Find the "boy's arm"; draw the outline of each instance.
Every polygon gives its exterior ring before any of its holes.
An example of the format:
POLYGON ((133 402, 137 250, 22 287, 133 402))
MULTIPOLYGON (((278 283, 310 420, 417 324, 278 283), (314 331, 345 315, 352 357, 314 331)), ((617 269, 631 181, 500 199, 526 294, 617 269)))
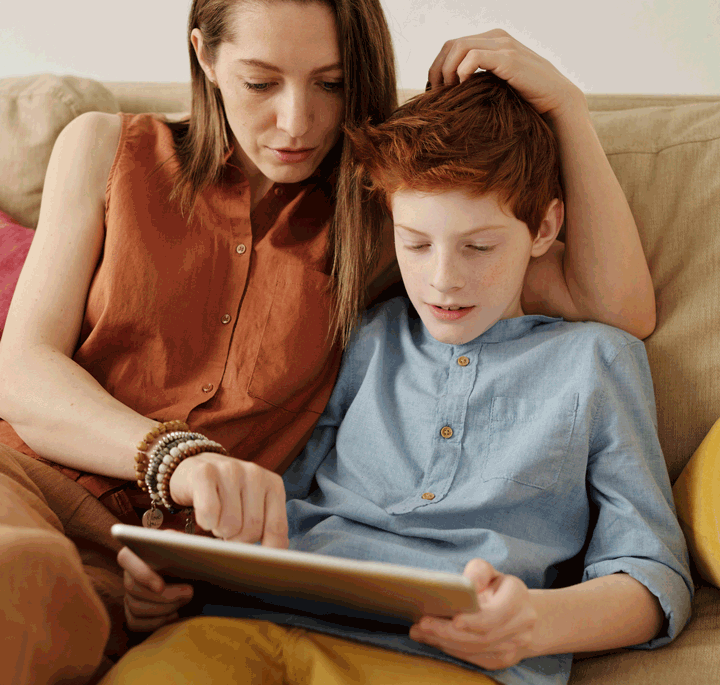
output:
POLYGON ((596 136, 583 93, 551 64, 501 30, 493 30, 485 33, 447 41, 428 73, 432 87, 464 80, 479 68, 489 70, 505 80, 541 113, 550 119, 559 141, 565 191, 567 244, 558 243, 546 255, 531 262, 523 295, 523 310, 532 314, 560 315, 569 320, 594 320, 619 327, 640 338, 647 337, 655 328, 655 303, 653 287, 635 223, 625 197, 596 136))
POLYGON ((489 669, 508 667, 529 656, 572 651, 597 651, 622 647, 654 648, 675 639, 689 617, 693 588, 686 545, 675 514, 668 474, 657 437, 652 383, 644 347, 640 341, 627 342, 608 358, 603 374, 603 387, 594 414, 586 477, 588 494, 598 516, 589 536, 581 583, 561 589, 528 590, 520 578, 501 573, 481 559, 472 560, 464 571, 477 587, 480 611, 459 616, 451 621, 425 617, 412 630, 410 636, 489 669))
POLYGON ((530 600, 538 617, 530 642, 532 655, 537 655, 604 651, 648 642, 657 636, 664 622, 664 615, 659 601, 646 587, 629 575, 620 573, 598 578, 565 588, 546 590, 529 590, 530 600))
POLYGON ((446 620, 426 617, 410 629, 410 637, 440 649, 451 655, 490 670, 509 668, 524 659, 537 656, 578 652, 599 652, 647 642, 655 638, 663 626, 664 615, 658 599, 643 585, 632 577, 621 573, 599 578, 561 589, 529 590, 519 578, 499 572, 486 562, 475 558, 465 569, 465 575, 471 579, 478 591, 479 612, 446 620))

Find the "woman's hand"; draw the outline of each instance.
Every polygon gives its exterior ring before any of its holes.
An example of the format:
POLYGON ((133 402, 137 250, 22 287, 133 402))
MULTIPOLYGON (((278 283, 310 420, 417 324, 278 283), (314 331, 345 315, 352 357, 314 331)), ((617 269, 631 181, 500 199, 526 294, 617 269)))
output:
POLYGON ((482 559, 474 559, 467 564, 463 574, 474 583, 478 597, 479 611, 471 614, 461 614, 451 619, 424 617, 410 629, 410 638, 435 647, 451 655, 490 670, 507 668, 532 655, 530 648, 538 617, 528 589, 522 580, 514 576, 500 573, 482 559))
POLYGON ((577 107, 586 107, 583 92, 564 76, 549 62, 516 40, 503 30, 495 29, 481 34, 450 40, 445 43, 429 70, 429 81, 432 87, 463 82, 479 69, 491 71, 508 83, 541 114, 548 113, 552 118, 563 116, 567 110, 577 107))
POLYGON ((219 538, 250 543, 261 542, 265 547, 288 548, 288 528, 284 485, 281 476, 253 463, 213 453, 201 453, 181 462, 170 479, 170 495, 175 502, 182 506, 193 506, 197 524, 219 538))
POLYGON ((124 585, 125 589, 124 604, 125 615, 128 627, 131 631, 149 632, 178 619, 178 610, 192 598, 193 592, 192 586, 186 584, 166 585, 165 580, 127 547, 123 547, 118 554, 118 563, 124 570, 124 585))

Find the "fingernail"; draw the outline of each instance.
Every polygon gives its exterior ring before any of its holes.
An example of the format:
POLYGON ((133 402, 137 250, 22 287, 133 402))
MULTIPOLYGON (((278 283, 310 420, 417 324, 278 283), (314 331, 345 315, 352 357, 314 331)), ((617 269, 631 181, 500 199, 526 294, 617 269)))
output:
POLYGON ((430 90, 431 90, 432 86, 431 82, 429 80, 426 85, 425 90, 426 92, 430 90))

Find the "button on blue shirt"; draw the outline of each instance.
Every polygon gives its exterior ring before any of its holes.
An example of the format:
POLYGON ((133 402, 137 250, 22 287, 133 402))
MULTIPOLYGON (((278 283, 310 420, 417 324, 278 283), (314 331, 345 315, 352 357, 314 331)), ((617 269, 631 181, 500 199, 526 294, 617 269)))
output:
MULTIPOLYGON (((431 337, 405 298, 397 298, 371 311, 345 353, 336 387, 307 447, 284 476, 292 548, 354 559, 380 561, 460 573, 471 558, 483 558, 501 572, 518 576, 531 588, 559 587, 618 572, 627 573, 645 585, 660 601, 667 619, 661 635, 639 648, 660 646, 679 634, 689 615, 692 588, 686 546, 674 513, 669 479, 657 436, 653 388, 643 342, 617 329, 594 323, 571 323, 542 316, 524 316, 500 321, 476 339, 464 345, 444 344, 431 337)), ((438 658, 471 668, 478 668, 398 634, 357 630, 310 618, 285 618, 279 612, 269 618, 411 653, 438 658)), ((528 659, 512 668, 489 673, 507 685, 565 683, 570 675, 571 654, 528 659)))

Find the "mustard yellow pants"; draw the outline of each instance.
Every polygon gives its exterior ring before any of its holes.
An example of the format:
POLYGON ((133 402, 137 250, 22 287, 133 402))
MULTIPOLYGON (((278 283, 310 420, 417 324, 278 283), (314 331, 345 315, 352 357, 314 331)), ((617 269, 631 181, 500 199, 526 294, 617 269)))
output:
POLYGON ((100 681, 100 685, 160 683, 170 685, 351 685, 492 685, 498 682, 484 675, 429 658, 408 655, 296 628, 290 628, 263 621, 212 617, 197 617, 166 626, 156 631, 145 641, 128 652, 100 681))

